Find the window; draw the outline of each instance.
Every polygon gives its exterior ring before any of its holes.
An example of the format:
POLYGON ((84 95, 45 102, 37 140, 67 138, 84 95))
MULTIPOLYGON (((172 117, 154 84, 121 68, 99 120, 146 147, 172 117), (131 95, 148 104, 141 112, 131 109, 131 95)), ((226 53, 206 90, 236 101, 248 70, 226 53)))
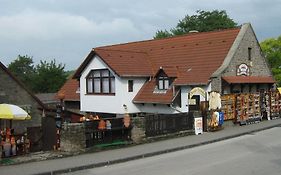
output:
POLYGON ((111 72, 107 69, 99 69, 97 70, 92 70, 88 75, 86 79, 87 87, 87 94, 114 94, 115 92, 115 78, 111 72))
POLYGON ((252 59, 252 48, 249 47, 248 50, 248 60, 251 61, 252 59))
POLYGON ((161 90, 167 90, 170 84, 169 82, 169 78, 167 77, 159 77, 158 80, 158 89, 161 90))
POLYGON ((133 92, 133 80, 128 80, 128 92, 133 92))

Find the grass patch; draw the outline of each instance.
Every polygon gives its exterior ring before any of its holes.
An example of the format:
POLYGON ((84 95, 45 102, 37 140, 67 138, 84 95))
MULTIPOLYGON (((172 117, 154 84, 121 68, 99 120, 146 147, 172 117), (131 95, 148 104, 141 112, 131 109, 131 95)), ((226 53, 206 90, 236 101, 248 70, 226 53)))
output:
POLYGON ((0 160, 0 164, 3 165, 8 165, 13 164, 16 162, 14 160, 7 158, 3 158, 5 159, 0 160))
POLYGON ((115 141, 114 141, 110 143, 98 144, 93 147, 97 148, 102 148, 115 146, 126 145, 130 142, 127 141, 117 140, 115 141))

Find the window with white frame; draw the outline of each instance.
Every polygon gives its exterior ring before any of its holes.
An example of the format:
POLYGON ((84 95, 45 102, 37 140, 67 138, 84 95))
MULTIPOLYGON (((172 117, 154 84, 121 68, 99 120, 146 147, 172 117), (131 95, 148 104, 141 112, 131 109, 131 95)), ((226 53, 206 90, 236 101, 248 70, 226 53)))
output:
POLYGON ((115 94, 115 78, 111 72, 107 69, 96 69, 98 70, 93 70, 88 74, 86 78, 87 88, 87 94, 115 94))

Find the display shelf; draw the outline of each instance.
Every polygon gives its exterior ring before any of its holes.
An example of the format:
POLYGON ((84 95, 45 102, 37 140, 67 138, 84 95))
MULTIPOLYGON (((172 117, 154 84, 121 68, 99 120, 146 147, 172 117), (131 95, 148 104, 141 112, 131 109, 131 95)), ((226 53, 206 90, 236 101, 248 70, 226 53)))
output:
POLYGON ((252 93, 250 94, 239 94, 237 97, 236 105, 237 113, 237 122, 241 123, 240 124, 240 125, 256 123, 260 121, 261 121, 260 102, 260 97, 259 93, 252 93))
POLYGON ((280 116, 280 106, 281 108, 280 101, 280 93, 276 91, 272 91, 270 94, 270 105, 271 103, 270 110, 270 118, 272 119, 281 117, 280 116))
POLYGON ((235 95, 224 95, 222 96, 221 97, 222 107, 221 109, 224 114, 224 120, 231 120, 235 119, 235 95))

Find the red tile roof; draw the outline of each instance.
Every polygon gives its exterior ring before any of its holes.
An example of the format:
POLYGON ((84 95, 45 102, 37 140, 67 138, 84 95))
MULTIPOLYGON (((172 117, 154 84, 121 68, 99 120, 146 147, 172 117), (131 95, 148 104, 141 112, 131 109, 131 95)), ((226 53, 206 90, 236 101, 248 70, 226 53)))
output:
MULTIPOLYGON (((208 82, 212 74, 223 62, 228 52, 240 30, 239 28, 220 31, 206 32, 188 34, 181 36, 163 39, 143 41, 109 46, 99 47, 98 49, 130 51, 131 53, 138 52, 146 53, 144 59, 146 59, 150 66, 151 64, 154 76, 160 67, 171 66, 177 67, 183 76, 186 75, 186 72, 191 69, 189 78, 181 77, 181 82, 188 85, 190 81, 202 84, 208 82), (200 76, 195 75, 195 73, 200 72, 200 76)), ((119 56, 114 58, 105 54, 103 58, 108 65, 116 64, 113 60, 119 60, 119 56)), ((129 63, 128 61, 128 66, 134 66, 135 62, 129 63)), ((147 69, 147 67, 141 67, 138 69, 147 69)), ((138 58, 139 61, 142 58, 138 58)))
POLYGON ((56 99, 59 99, 58 94, 63 93, 65 96, 64 100, 67 101, 80 101, 80 93, 77 93, 77 91, 79 87, 79 81, 75 79, 73 79, 71 78, 73 77, 69 78, 66 82, 61 88, 56 95, 56 99))
MULTIPOLYGON (((206 32, 196 33, 192 33, 180 36, 161 39, 143 41, 114 45, 100 47, 93 49, 75 73, 74 77, 79 78, 84 69, 91 60, 97 55, 119 76, 142 76, 144 77, 155 76, 161 66, 165 73, 171 77, 175 77, 176 78, 174 82, 175 85, 199 85, 207 84, 210 80, 211 75, 221 66, 240 30, 240 28, 235 28, 219 31, 206 32)), ((140 101, 154 103, 166 103, 171 102, 172 96, 172 90, 170 90, 165 94, 156 94, 152 91, 156 87, 155 81, 151 81, 144 85, 144 86, 134 99, 135 102, 140 101)))
POLYGON ((174 78, 179 76, 178 74, 179 72, 178 67, 174 66, 162 66, 164 67, 160 67, 158 71, 154 76, 157 76, 160 71, 163 70, 168 77, 172 77, 174 78))
POLYGON ((152 80, 147 82, 141 89, 138 93, 133 100, 134 103, 150 103, 159 104, 157 103, 166 104, 171 104, 171 103, 173 99, 173 93, 172 88, 169 89, 165 91, 166 90, 158 90, 156 87, 156 83, 155 79, 152 80))
POLYGON ((273 77, 267 76, 269 77, 259 76, 224 76, 226 77, 222 77, 226 82, 230 84, 247 83, 274 83, 276 82, 273 77))
POLYGON ((117 75, 122 76, 152 76, 153 71, 152 70, 151 65, 148 60, 149 60, 147 54, 144 52, 127 51, 121 50, 106 49, 96 48, 98 49, 94 49, 95 53, 114 71, 117 75))

